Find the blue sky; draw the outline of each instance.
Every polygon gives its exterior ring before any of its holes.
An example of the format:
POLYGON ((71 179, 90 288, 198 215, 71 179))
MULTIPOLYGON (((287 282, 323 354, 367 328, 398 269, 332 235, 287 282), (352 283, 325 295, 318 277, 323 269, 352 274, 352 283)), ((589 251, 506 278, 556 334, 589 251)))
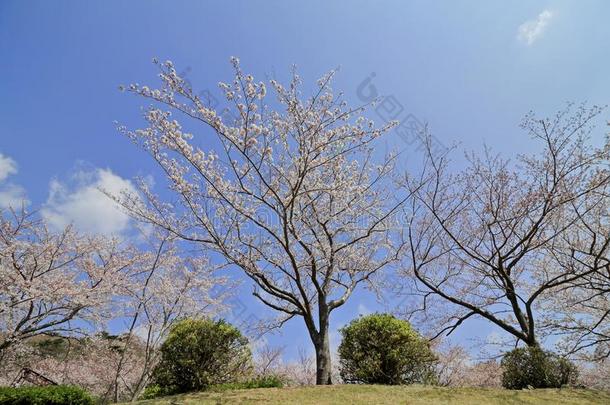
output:
MULTIPOLYGON (((139 126, 141 100, 118 91, 118 85, 135 82, 156 84, 152 57, 173 60, 179 72, 186 72, 195 89, 216 89, 216 82, 231 78, 230 55, 241 58, 243 69, 262 79, 266 74, 286 79, 291 65, 296 64, 306 83, 311 83, 329 69, 342 66, 334 87, 344 91, 348 98, 357 103, 357 86, 374 71, 374 85, 382 95, 393 95, 407 112, 428 123, 433 133, 443 143, 461 142, 466 149, 479 148, 483 142, 507 154, 526 151, 532 146, 518 128, 519 120, 530 108, 544 115, 552 114, 569 101, 606 105, 610 94, 610 1, 461 1, 311 1, 238 1, 234 2, 174 1, 1 1, 0 7, 0 206, 25 196, 32 208, 42 209, 55 225, 77 220, 84 229, 122 233, 130 224, 97 197, 96 186, 127 187, 132 177, 157 173, 153 163, 115 130, 114 120, 132 127, 139 126)), ((381 308, 367 294, 358 294, 350 304, 333 315, 335 328, 359 313, 381 308)), ((303 327, 296 321, 288 325, 281 340, 309 346, 303 327)), ((486 335, 495 329, 473 321, 457 334, 457 340, 486 335)), ((263 309, 250 302, 245 288, 243 302, 256 314, 263 309)), ((391 146, 400 146, 400 139, 394 136, 391 146)), ((605 130, 601 124, 597 134, 600 138, 605 130)))

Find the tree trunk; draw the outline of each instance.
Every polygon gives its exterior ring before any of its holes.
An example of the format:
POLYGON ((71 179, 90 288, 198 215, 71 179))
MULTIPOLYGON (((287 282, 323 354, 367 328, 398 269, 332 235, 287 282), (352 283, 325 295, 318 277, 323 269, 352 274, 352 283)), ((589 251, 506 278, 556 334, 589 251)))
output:
POLYGON ((331 360, 329 338, 329 319, 330 311, 326 302, 325 297, 320 297, 318 304, 319 330, 320 331, 310 330, 311 337, 315 348, 316 356, 316 385, 332 385, 331 370, 331 360))
POLYGON ((328 328, 323 328, 314 343, 316 355, 316 385, 332 385, 331 371, 332 369, 331 363, 330 346, 329 341, 328 328))

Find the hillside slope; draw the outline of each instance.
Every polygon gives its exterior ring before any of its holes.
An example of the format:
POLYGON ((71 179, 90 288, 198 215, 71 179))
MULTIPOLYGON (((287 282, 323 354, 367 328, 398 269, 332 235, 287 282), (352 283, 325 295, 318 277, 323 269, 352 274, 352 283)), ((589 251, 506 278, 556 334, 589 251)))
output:
POLYGON ((324 404, 423 404, 487 404, 610 404, 610 393, 577 389, 553 389, 514 391, 495 389, 469 388, 447 388, 423 386, 382 386, 360 385, 337 385, 331 386, 237 390, 221 392, 206 392, 160 398, 155 400, 137 402, 141 405, 182 404, 324 404))

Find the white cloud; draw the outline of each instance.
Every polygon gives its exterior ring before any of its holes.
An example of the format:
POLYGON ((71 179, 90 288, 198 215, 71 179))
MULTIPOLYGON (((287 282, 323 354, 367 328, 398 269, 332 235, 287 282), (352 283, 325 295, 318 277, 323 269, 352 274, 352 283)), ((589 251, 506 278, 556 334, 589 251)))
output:
POLYGON ((0 182, 4 181, 7 177, 13 174, 17 174, 17 165, 15 161, 10 157, 0 153, 0 182))
POLYGON ((40 212, 49 225, 59 230, 72 223, 76 228, 84 232, 89 232, 107 235, 119 235, 128 229, 130 222, 129 216, 120 209, 115 202, 100 190, 103 190, 113 195, 117 195, 124 190, 135 193, 135 189, 131 182, 115 174, 109 169, 82 169, 75 172, 67 183, 55 179, 51 181, 48 199, 40 212))
POLYGON ((10 183, 0 185, 0 208, 3 209, 12 208, 17 210, 21 208, 22 205, 26 206, 29 205, 29 200, 27 199, 26 192, 24 188, 16 184, 10 183))
POLYGON ((17 173, 18 169, 17 163, 10 157, 0 153, 0 209, 5 209, 10 208, 19 209, 22 205, 26 206, 30 204, 27 198, 25 189, 19 185, 9 182, 4 182, 8 177, 17 173))
POLYGON ((530 20, 526 22, 519 26, 518 31, 517 38, 528 45, 532 45, 544 32, 548 26, 554 15, 550 10, 543 10, 538 16, 535 20, 530 20))

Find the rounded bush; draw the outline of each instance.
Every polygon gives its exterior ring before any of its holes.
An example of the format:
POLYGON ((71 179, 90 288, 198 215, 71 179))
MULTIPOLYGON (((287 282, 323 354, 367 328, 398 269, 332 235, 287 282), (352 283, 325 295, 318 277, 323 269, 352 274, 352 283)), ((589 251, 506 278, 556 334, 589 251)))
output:
POLYGON ((61 385, 53 385, 41 387, 20 387, 16 388, 10 387, 0 387, 0 405, 20 405, 24 404, 33 405, 93 405, 94 401, 90 395, 84 390, 77 387, 61 385))
POLYGON ((223 320, 215 321, 208 319, 197 320, 187 319, 176 324, 171 330, 167 339, 161 347, 161 360, 153 373, 153 390, 156 395, 166 395, 206 389, 212 385, 235 382, 251 368, 251 353, 248 347, 248 341, 238 329, 223 320))
POLYGON ((536 346, 519 348, 513 350, 504 356, 501 363, 503 371, 502 378, 502 384, 504 388, 511 389, 538 388, 559 388, 563 386, 573 384, 578 376, 576 367, 568 360, 550 352, 545 351, 536 346))
POLYGON ((355 319, 347 326, 341 329, 342 341, 338 349, 340 358, 340 373, 343 380, 347 383, 390 384, 430 383, 434 381, 434 367, 436 358, 430 348, 428 341, 421 337, 411 326, 408 322, 400 320, 389 314, 374 314, 355 319))

